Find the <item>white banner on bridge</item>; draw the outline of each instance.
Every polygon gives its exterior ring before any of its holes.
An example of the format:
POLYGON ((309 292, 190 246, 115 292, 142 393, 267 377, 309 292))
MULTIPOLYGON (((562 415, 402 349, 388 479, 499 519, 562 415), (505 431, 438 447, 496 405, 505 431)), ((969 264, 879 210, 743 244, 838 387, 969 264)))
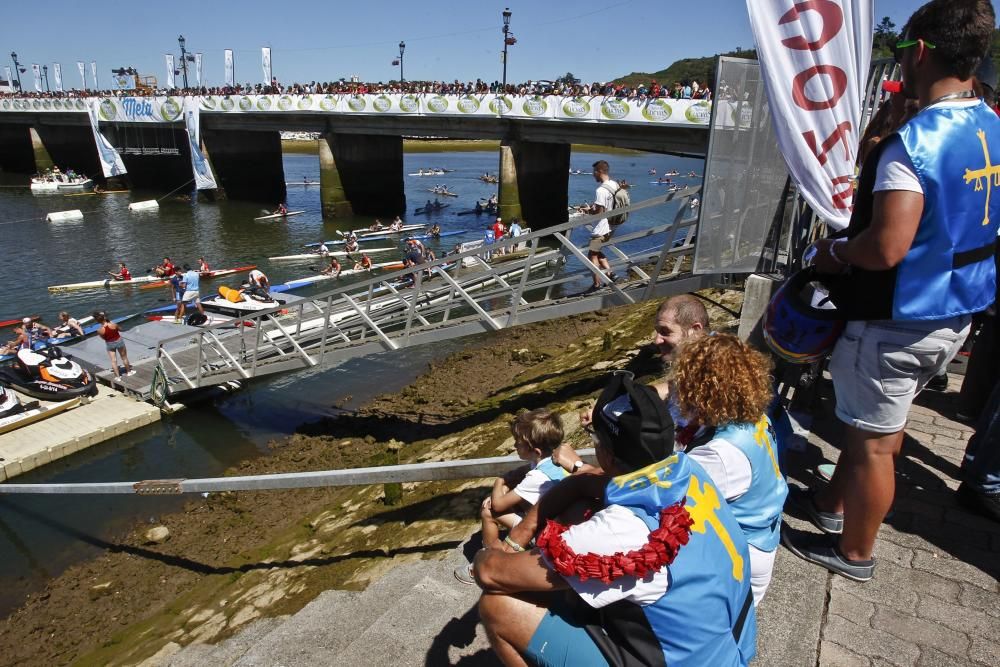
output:
POLYGON ((100 131, 98 124, 99 109, 100 105, 97 100, 92 100, 88 109, 88 113, 104 176, 109 177, 122 175, 126 173, 126 169, 121 157, 117 151, 100 131))
POLYGON ((42 92, 42 85, 41 70, 39 64, 32 64, 32 70, 34 81, 34 87, 37 92, 42 92))
POLYGON ((14 77, 13 79, 11 68, 9 66, 5 66, 5 78, 9 88, 12 91, 16 90, 14 77))
POLYGON ((217 189, 217 184, 212 169, 201 149, 200 140, 200 111, 198 99, 188 96, 184 101, 184 115, 193 171, 194 181, 198 190, 217 189))
POLYGON ((167 70, 166 83, 166 87, 169 89, 175 89, 175 71, 174 58, 173 54, 165 54, 166 72, 167 70))
POLYGON ((225 84, 229 86, 235 86, 234 75, 234 63, 233 50, 229 49, 224 49, 224 56, 225 78, 225 84))
POLYGON ((91 61, 90 65, 91 67, 92 76, 94 81, 94 90, 100 90, 98 75, 97 65, 96 61, 91 61))
POLYGON ((853 179, 860 133, 861 107, 866 76, 869 68, 873 34, 874 0, 747 0, 748 7, 778 142, 792 178, 809 205, 833 229, 842 229, 848 224, 853 206, 853 179))
POLYGON ((262 67, 264 78, 264 85, 270 85, 272 78, 271 49, 268 47, 262 47, 262 67))
POLYGON ((61 70, 61 63, 54 63, 53 66, 54 82, 56 91, 61 92, 63 91, 62 75, 61 70))
POLYGON ((202 85, 203 63, 203 53, 194 53, 195 63, 195 72, 197 85, 200 87, 202 85))
POLYGON ((82 60, 77 62, 79 72, 81 77, 82 86, 82 90, 87 90, 85 64, 82 60))

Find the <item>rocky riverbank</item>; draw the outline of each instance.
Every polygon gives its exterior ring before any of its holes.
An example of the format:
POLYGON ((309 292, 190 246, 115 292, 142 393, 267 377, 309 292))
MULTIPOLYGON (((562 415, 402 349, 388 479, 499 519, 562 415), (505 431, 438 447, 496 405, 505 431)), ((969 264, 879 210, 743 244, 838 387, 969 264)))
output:
MULTIPOLYGON (((136 664, 169 643, 218 642, 257 618, 293 613, 328 588, 359 589, 401 561, 435 557, 454 548, 474 529, 477 507, 491 480, 466 481, 348 488, 215 494, 190 500, 182 512, 157 518, 170 536, 147 534, 152 525, 143 525, 107 546, 104 556, 69 569, 7 618, 0 628, 0 664, 136 664)), ((271 443, 272 455, 244 463, 228 473, 236 475, 329 469, 511 454, 508 419, 519 409, 550 406, 564 413, 570 441, 585 446, 575 412, 598 390, 607 368, 628 367, 645 376, 659 373, 659 361, 643 346, 649 341, 654 302, 572 317, 475 337, 462 351, 428 367, 427 372, 398 394, 380 396, 356 413, 303 425, 295 436, 271 443)), ((738 310, 740 293, 712 291, 705 296, 738 310)), ((732 313, 712 306, 713 325, 724 329, 734 326, 732 313)))

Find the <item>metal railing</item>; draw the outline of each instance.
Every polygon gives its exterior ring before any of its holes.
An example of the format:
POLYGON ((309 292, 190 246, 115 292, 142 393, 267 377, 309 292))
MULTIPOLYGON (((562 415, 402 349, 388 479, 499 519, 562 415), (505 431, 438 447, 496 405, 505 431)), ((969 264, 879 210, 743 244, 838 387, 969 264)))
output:
POLYGON ((498 241, 490 247, 492 261, 482 260, 483 247, 447 256, 416 268, 409 268, 230 320, 160 341, 155 361, 167 385, 162 401, 169 394, 347 358, 503 328, 696 289, 709 283, 707 277, 678 280, 689 274, 698 221, 697 210, 689 201, 701 188, 692 187, 642 201, 616 213, 679 205, 672 219, 643 227, 631 221, 619 227, 602 248, 619 280, 612 280, 588 259, 587 244, 577 246, 570 238, 575 229, 588 229, 606 214, 584 216, 547 228, 498 241), (601 288, 584 290, 596 280, 601 288), (471 258, 473 267, 463 267, 465 258, 471 258))

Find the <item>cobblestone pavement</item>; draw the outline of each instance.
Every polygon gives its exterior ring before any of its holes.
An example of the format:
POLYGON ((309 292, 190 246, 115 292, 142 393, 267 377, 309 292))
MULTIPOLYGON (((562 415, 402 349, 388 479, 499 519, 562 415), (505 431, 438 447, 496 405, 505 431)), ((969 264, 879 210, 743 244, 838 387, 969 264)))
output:
MULTIPOLYGON (((794 557, 782 547, 776 561, 774 580, 759 612, 760 652, 756 664, 772 665, 968 667, 1000 666, 1000 524, 969 513, 957 505, 952 494, 958 486, 960 462, 973 429, 951 418, 961 377, 952 375, 949 393, 923 392, 912 409, 901 456, 897 463, 895 510, 883 524, 875 550, 877 564, 873 581, 858 584, 794 557)), ((817 416, 805 452, 789 452, 790 482, 815 487, 824 483, 814 474, 816 464, 837 461, 840 426, 833 416, 832 399, 826 390, 811 411, 817 416)), ((786 514, 786 522, 795 529, 816 531, 808 522, 786 514)))

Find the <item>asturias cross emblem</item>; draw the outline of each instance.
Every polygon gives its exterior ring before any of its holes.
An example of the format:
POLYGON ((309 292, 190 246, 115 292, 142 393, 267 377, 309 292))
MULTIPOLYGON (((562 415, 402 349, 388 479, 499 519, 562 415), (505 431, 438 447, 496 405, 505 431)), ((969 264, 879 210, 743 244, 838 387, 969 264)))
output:
POLYGON ((992 187, 994 185, 1000 186, 1000 165, 996 166, 992 165, 985 133, 981 128, 977 133, 982 144, 985 161, 985 168, 973 171, 967 168, 964 177, 966 184, 976 180, 975 191, 979 192, 983 190, 983 179, 986 179, 986 201, 984 214, 983 225, 989 225, 989 212, 992 187))

